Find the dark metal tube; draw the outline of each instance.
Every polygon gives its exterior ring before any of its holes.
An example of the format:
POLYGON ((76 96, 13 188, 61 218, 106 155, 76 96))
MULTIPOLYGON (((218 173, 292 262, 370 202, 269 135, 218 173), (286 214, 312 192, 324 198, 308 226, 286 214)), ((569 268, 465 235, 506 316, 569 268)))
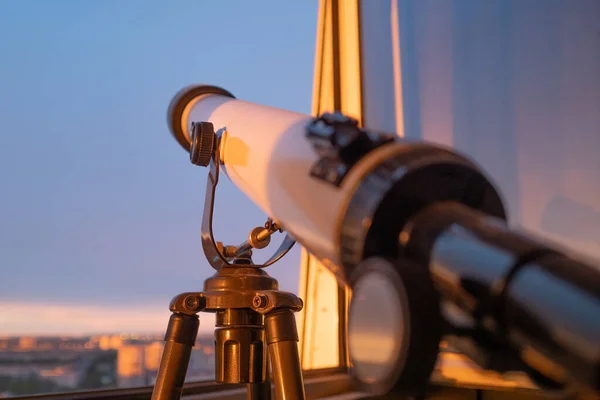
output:
POLYGON ((419 260, 429 266, 435 282, 442 296, 444 315, 451 326, 458 327, 464 331, 483 332, 496 339, 493 343, 508 343, 524 363, 547 378, 563 384, 574 381, 600 391, 600 270, 573 260, 530 238, 510 231, 503 222, 455 203, 446 203, 430 207, 413 218, 401 235, 404 255, 419 260))
POLYGON ((160 365, 156 382, 152 395, 152 400, 176 400, 180 399, 192 349, 196 340, 199 324, 199 320, 197 315, 172 314, 170 318, 169 323, 165 337, 165 345, 160 365))
POLYGON ((275 398, 278 400, 304 400, 305 396, 302 373, 298 350, 298 336, 296 326, 296 321, 293 312, 287 309, 274 311, 265 317, 265 327, 270 359, 273 367, 273 379, 275 386, 275 398))
POLYGON ((558 254, 550 254, 522 266, 508 286, 506 296, 506 324, 513 340, 527 349, 524 355, 525 361, 539 370, 547 369, 546 374, 559 372, 554 363, 562 367, 564 375, 572 375, 600 392, 600 274, 583 264, 558 254))

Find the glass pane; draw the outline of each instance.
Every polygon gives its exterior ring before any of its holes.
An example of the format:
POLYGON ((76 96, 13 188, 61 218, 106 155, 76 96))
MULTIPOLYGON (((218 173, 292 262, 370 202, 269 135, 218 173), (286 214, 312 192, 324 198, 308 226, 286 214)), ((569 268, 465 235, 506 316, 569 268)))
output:
MULTIPOLYGON (((317 0, 297 2, 208 2, 184 1, 173 4, 161 1, 13 1, 0 1, 0 397, 47 392, 145 385, 153 383, 162 349, 162 338, 169 316, 169 299, 181 292, 202 290, 204 280, 213 273, 202 254, 199 233, 207 171, 193 166, 168 131, 165 114, 171 98, 180 88, 200 81, 223 86, 242 99, 310 114, 317 7, 317 0)), ((217 194, 215 229, 217 240, 239 245, 253 227, 264 224, 266 217, 224 178, 217 194)), ((201 315, 201 330, 188 374, 188 380, 213 378, 212 315, 201 315)), ((270 270, 284 290, 297 292, 300 254, 298 248, 270 270)))
POLYGON ((445 2, 424 0, 395 2, 398 15, 405 136, 450 146, 468 155, 482 166, 497 185, 507 206, 510 222, 568 249, 594 259, 600 259, 600 209, 597 204, 600 193, 599 173, 600 123, 600 85, 598 41, 596 36, 588 34, 600 25, 600 2, 554 2, 509 0, 445 2))
POLYGON ((340 365, 340 328, 344 328, 343 324, 345 320, 340 313, 339 285, 335 276, 313 256, 310 256, 307 252, 303 252, 302 263, 301 291, 300 295, 306 302, 303 310, 297 314, 297 323, 301 339, 299 345, 302 367, 306 370, 310 370, 336 367, 340 365))

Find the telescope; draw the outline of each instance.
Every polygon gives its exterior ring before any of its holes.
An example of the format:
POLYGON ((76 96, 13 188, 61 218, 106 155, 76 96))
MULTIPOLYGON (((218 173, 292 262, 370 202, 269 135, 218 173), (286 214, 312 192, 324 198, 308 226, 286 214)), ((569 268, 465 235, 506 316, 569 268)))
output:
POLYGON ((508 227, 506 210, 499 189, 473 161, 451 149, 425 142, 405 140, 394 134, 375 132, 361 127, 356 120, 335 112, 315 117, 239 100, 226 90, 208 84, 186 87, 173 98, 168 113, 171 132, 196 165, 209 167, 202 231, 202 247, 216 274, 205 282, 204 292, 181 294, 173 299, 165 349, 152 399, 172 399, 180 396, 189 357, 198 328, 197 312, 216 312, 216 381, 228 383, 248 383, 249 398, 269 398, 271 392, 269 360, 277 399, 305 399, 296 341, 298 340, 293 313, 302 309, 302 301, 291 293, 279 292, 277 283, 264 269, 284 256, 296 240, 352 291, 347 330, 350 373, 362 388, 373 395, 422 393, 435 366, 442 337, 487 370, 525 372, 542 388, 557 392, 598 395, 600 391, 600 271, 591 263, 577 259, 549 244, 508 227), (270 218, 263 226, 252 229, 246 241, 236 246, 217 243, 212 233, 212 212, 219 173, 223 174, 270 218), (272 234, 284 230, 288 236, 265 264, 254 265, 251 249, 267 247, 272 234))

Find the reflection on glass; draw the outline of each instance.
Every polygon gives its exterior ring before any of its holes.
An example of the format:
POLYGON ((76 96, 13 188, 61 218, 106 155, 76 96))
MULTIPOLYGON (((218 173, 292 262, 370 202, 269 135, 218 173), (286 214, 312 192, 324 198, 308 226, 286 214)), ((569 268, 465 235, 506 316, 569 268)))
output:
POLYGON ((359 280, 353 290, 353 295, 348 318, 348 334, 349 348, 355 374, 364 382, 378 382, 389 375, 390 369, 395 367, 401 348, 404 332, 404 318, 402 305, 396 289, 387 277, 377 272, 372 272, 359 280))

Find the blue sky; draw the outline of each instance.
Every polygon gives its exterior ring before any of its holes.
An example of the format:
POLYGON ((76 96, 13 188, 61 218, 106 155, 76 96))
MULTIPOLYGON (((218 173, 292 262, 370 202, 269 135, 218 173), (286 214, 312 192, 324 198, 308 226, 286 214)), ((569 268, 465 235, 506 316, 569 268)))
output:
MULTIPOLYGON (((161 319, 172 296, 183 291, 202 289, 203 280, 213 273, 202 254, 199 237, 206 171, 190 164, 187 155, 170 136, 166 123, 166 110, 173 95, 184 85, 201 82, 221 85, 242 99, 301 112, 310 112, 318 1, 187 1, 110 0, 100 1, 0 1, 0 333, 102 330, 102 325, 86 325, 86 316, 103 314, 126 331, 140 326, 161 329, 167 321, 161 319), (148 313, 146 325, 133 325, 127 316, 148 313), (49 306, 62 317, 43 316, 49 306), (16 317, 26 310, 34 311, 28 318, 16 317)), ((217 238, 234 244, 242 241, 252 227, 263 223, 265 216, 228 181, 219 187, 215 226, 217 238), (226 211, 236 209, 239 221, 226 211)), ((297 290, 299 249, 271 269, 285 290, 297 290)))

